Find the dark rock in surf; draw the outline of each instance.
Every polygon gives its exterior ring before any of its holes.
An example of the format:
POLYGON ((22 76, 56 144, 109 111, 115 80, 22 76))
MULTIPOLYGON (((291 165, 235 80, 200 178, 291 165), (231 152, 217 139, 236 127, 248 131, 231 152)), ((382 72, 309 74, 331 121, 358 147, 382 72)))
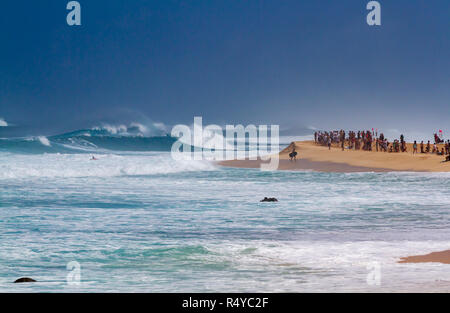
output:
POLYGON ((275 198, 269 198, 265 197, 264 199, 259 202, 277 202, 279 201, 275 198))
POLYGON ((31 278, 25 277, 24 278, 20 278, 13 282, 16 283, 26 283, 35 282, 37 281, 31 278))

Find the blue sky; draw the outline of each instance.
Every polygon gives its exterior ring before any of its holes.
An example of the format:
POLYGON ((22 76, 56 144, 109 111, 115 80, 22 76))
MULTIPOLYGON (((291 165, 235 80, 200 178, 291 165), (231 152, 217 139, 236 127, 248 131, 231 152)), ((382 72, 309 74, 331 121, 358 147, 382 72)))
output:
POLYGON ((448 119, 450 115, 450 2, 446 0, 382 0, 382 27, 369 27, 366 23, 366 0, 276 1, 236 0, 146 1, 140 0, 80 1, 82 8, 82 27, 69 27, 66 23, 66 0, 16 1, 4 0, 0 12, 0 116, 10 124, 29 132, 50 134, 108 123, 121 123, 154 121, 172 125, 178 123, 191 124, 194 116, 201 115, 206 124, 245 123, 279 124, 287 133, 294 134, 308 127, 357 129, 374 127, 378 129, 430 133, 440 128, 449 133, 448 119))

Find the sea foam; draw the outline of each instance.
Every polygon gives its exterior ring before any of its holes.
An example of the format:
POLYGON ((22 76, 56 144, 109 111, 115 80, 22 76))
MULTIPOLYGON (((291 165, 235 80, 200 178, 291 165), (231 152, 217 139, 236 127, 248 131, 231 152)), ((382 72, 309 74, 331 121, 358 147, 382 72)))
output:
POLYGON ((38 139, 42 145, 43 144, 45 146, 50 147, 51 145, 49 140, 44 136, 39 136, 38 139))
POLYGON ((205 161, 176 161, 172 159, 169 153, 165 153, 157 155, 145 154, 123 155, 106 154, 100 155, 96 155, 97 161, 90 160, 91 156, 88 154, 54 154, 24 155, 4 153, 0 155, 0 179, 33 178, 88 177, 105 177, 149 175, 164 174, 197 171, 208 171, 216 169, 215 165, 205 161))

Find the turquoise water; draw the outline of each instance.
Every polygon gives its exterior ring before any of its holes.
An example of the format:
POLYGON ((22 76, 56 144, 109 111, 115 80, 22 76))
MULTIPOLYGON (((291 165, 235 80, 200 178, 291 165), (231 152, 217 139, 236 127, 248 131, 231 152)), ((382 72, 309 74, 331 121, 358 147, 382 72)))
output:
POLYGON ((450 249, 449 213, 450 205, 450 175, 443 173, 361 173, 263 172, 256 170, 221 168, 212 163, 197 161, 173 161, 168 152, 120 152, 96 153, 97 161, 89 161, 90 155, 82 153, 34 153, 0 152, 0 292, 80 292, 109 291, 132 292, 277 292, 338 291, 450 291, 450 269, 446 264, 397 264, 398 257, 450 249), (80 265, 80 285, 69 284, 67 264, 74 260, 80 265), (11 284, 16 279, 24 276, 34 277, 38 284, 11 284), (379 281, 367 280, 374 263, 380 268, 379 281), (259 203, 264 196, 279 198, 279 203, 259 203))

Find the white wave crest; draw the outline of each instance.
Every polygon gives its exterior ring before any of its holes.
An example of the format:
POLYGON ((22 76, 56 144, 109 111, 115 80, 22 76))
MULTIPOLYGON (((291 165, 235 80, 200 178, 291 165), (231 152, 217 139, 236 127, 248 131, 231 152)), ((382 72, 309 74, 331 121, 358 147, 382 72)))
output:
POLYGON ((99 131, 106 130, 109 134, 113 135, 126 136, 139 136, 143 137, 154 136, 161 136, 167 134, 167 127, 162 123, 149 123, 145 125, 141 123, 133 122, 128 125, 123 124, 117 125, 106 124, 102 124, 102 126, 97 126, 91 129, 99 131))
POLYGON ((105 130, 109 132, 110 134, 115 135, 128 132, 127 131, 127 127, 125 125, 121 125, 115 126, 107 124, 103 124, 102 127, 94 127, 93 130, 105 130))
POLYGON ((36 138, 41 142, 39 143, 43 144, 45 146, 50 147, 51 145, 49 140, 44 136, 40 136, 36 138))
POLYGON ((0 127, 8 127, 8 123, 2 118, 0 118, 0 127))

